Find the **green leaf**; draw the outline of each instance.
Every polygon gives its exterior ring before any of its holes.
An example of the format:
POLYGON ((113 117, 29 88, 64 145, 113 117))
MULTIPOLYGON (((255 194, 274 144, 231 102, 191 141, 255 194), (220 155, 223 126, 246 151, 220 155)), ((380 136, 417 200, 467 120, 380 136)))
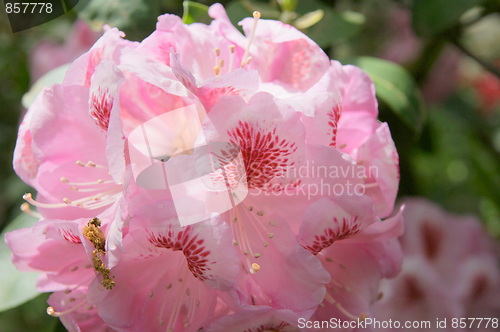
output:
POLYGON ((278 0, 278 3, 282 10, 285 11, 291 12, 295 11, 296 8, 298 4, 299 0, 278 0))
POLYGON ((330 7, 316 0, 309 0, 307 1, 300 1, 296 10, 298 14, 303 15, 320 9, 324 12, 324 16, 318 23, 303 31, 321 47, 325 48, 329 47, 333 44, 337 44, 345 42, 360 32, 364 26, 365 18, 361 13, 351 12, 352 11, 340 12, 335 11, 330 7))
POLYGON ((481 5, 485 0, 417 0, 413 2, 412 13, 413 27, 417 34, 423 36, 430 36, 438 34, 454 26, 465 12, 475 6, 481 5))
POLYGON ((357 57, 344 62, 355 65, 364 70, 371 78, 375 84, 377 97, 391 108, 391 110, 399 116, 401 120, 416 132, 420 132, 424 118, 424 104, 415 82, 409 73, 402 67, 394 63, 381 59, 369 57, 357 57))
POLYGON ((13 230, 31 226, 36 222, 36 218, 22 212, 15 220, 10 223, 0 235, 1 239, 0 244, 0 312, 17 306, 35 297, 40 294, 35 287, 36 279, 39 274, 32 272, 19 272, 11 262, 11 253, 4 240, 5 233, 13 230))
POLYGON ((84 19, 92 26, 99 28, 107 24, 112 27, 116 27, 126 33, 127 39, 134 40, 141 40, 154 31, 157 18, 160 14, 159 0, 138 1, 136 0, 89 0, 87 6, 77 6, 80 18, 84 19))
POLYGON ((212 20, 208 14, 209 7, 205 5, 192 1, 183 1, 183 8, 184 12, 183 13, 182 20, 185 24, 189 24, 197 22, 209 24, 212 20))

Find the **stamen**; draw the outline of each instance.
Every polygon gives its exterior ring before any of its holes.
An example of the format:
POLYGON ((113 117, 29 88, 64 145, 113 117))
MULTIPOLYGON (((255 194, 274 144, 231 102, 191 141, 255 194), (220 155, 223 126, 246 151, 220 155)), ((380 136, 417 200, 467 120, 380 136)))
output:
POLYGON ((325 300, 331 304, 334 304, 340 312, 341 312, 345 315, 350 319, 352 320, 356 320, 361 317, 359 317, 351 313, 345 309, 341 303, 336 301, 327 290, 325 297, 325 300))
POLYGON ((215 48, 215 52, 216 56, 214 70, 213 68, 215 76, 219 76, 221 71, 222 67, 220 64, 221 60, 219 59, 220 55, 220 50, 219 48, 215 48))
POLYGON ((47 314, 54 317, 61 317, 67 314, 71 313, 75 311, 87 303, 87 301, 85 298, 83 301, 71 308, 67 310, 60 312, 58 312, 51 306, 50 305, 47 309, 47 314))
POLYGON ((259 264, 255 263, 252 263, 251 267, 250 272, 253 274, 257 273, 260 269, 261 268, 259 264))
POLYGON ((103 256, 106 254, 105 249, 105 237, 100 227, 102 222, 97 218, 92 218, 83 229, 82 234, 92 243, 95 249, 92 253, 92 260, 94 269, 103 279, 101 283, 106 289, 110 290, 115 286, 115 282, 110 274, 110 270, 106 268, 101 258, 103 256))
POLYGON ((29 203, 25 202, 26 203, 21 204, 20 208, 22 212, 26 213, 27 214, 37 218, 41 218, 42 217, 40 213, 37 212, 30 209, 30 207, 29 203))
POLYGON ((213 69, 215 76, 219 76, 221 69, 218 65, 213 68, 213 69))
POLYGON ((253 24, 252 30, 250 36, 248 40, 248 43, 240 65, 241 69, 242 68, 246 66, 248 62, 248 56, 250 48, 254 38, 257 25, 258 21, 261 17, 261 13, 257 11, 254 11, 253 14, 254 19, 253 24))
MULTIPOLYGON (((175 299, 173 305, 174 310, 171 314, 168 320, 167 327, 166 331, 174 331, 174 327, 179 317, 180 311, 183 306, 181 305, 181 301, 185 292, 185 288, 187 283, 182 281, 187 277, 187 275, 189 271, 186 266, 183 271, 182 279, 181 277, 178 282, 182 283, 180 287, 180 288, 175 296, 175 299)), ((163 316, 163 309, 160 316, 160 321, 163 321, 162 314, 163 316)), ((164 305, 165 305, 165 301, 162 305, 162 309, 164 305)))
POLYGON ((62 177, 61 176, 60 181, 63 183, 65 183, 69 185, 80 186, 88 186, 100 184, 110 184, 115 182, 113 180, 109 180, 105 181, 101 179, 99 179, 95 181, 83 182, 71 182, 68 178, 62 177))
POLYGON ((102 165, 96 164, 95 162, 91 161, 87 161, 87 163, 83 163, 82 161, 78 160, 74 163, 79 166, 82 167, 97 168, 106 169, 108 168, 102 165))
POLYGON ((62 203, 42 203, 37 201, 32 198, 32 194, 31 193, 27 193, 23 195, 23 199, 25 200, 32 205, 35 206, 42 208, 63 208, 68 206, 68 204, 64 202, 62 203))
POLYGON ((234 64, 234 60, 236 47, 235 45, 231 45, 230 47, 230 51, 229 68, 229 72, 232 72, 234 64))

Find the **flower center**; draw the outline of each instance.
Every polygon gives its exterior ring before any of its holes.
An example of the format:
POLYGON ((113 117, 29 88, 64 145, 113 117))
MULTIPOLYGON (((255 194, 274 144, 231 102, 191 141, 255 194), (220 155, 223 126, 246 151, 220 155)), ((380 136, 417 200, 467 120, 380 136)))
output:
POLYGON ((232 143, 236 144, 240 148, 244 162, 247 179, 248 189, 255 188, 265 189, 269 186, 269 182, 274 178, 282 176, 287 168, 294 165, 294 162, 290 162, 290 156, 298 149, 296 143, 285 139, 282 139, 278 136, 276 127, 269 129, 256 128, 243 121, 239 121, 238 126, 227 132, 232 143))
POLYGON ((244 256, 244 260, 247 271, 253 274, 261 270, 261 266, 256 261, 265 253, 265 249, 269 247, 271 241, 274 237, 274 233, 270 229, 276 225, 273 221, 268 222, 269 228, 266 226, 265 211, 254 209, 253 206, 246 207, 241 205, 232 210, 233 216, 232 220, 230 223, 233 236, 233 245, 238 247, 244 256), (250 239, 252 239, 259 239, 256 241, 250 239))

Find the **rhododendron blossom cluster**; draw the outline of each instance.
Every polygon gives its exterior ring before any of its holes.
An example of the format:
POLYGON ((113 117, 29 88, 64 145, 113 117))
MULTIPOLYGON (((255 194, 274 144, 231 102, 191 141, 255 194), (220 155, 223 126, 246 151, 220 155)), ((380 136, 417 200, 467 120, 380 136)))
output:
POLYGON ((259 12, 241 22, 244 36, 230 22, 221 4, 210 6, 211 24, 183 24, 179 17, 167 14, 159 17, 156 30, 142 42, 129 42, 119 30, 110 27, 91 49, 71 64, 62 84, 46 88, 32 104, 20 127, 14 159, 15 172, 38 192, 24 197, 37 211, 24 207, 28 213, 39 214, 40 219, 33 227, 8 233, 6 240, 13 253, 13 261, 20 270, 39 271, 38 290, 50 293, 48 313, 59 318, 70 331, 229 331, 297 330, 298 319, 325 320, 335 317, 350 321, 372 316, 371 305, 377 298, 379 280, 398 273, 402 257, 397 237, 402 234, 402 213, 393 211, 399 180, 398 156, 387 125, 379 122, 374 85, 362 70, 333 61, 307 36, 290 26, 277 21, 260 19, 259 12))
POLYGON ((420 198, 405 199, 406 208, 404 213, 406 229, 401 241, 405 257, 401 273, 394 280, 381 282, 380 299, 374 307, 374 313, 380 320, 391 319, 402 322, 409 321, 430 321, 434 323, 437 317, 441 320, 448 319, 445 331, 469 330, 496 331, 499 325, 500 300, 498 296, 500 289, 500 270, 498 264, 498 247, 483 229, 479 220, 475 217, 450 214, 430 201, 420 198), (460 317, 482 317, 486 323, 469 325, 464 328, 463 324, 452 324, 460 321, 460 317))

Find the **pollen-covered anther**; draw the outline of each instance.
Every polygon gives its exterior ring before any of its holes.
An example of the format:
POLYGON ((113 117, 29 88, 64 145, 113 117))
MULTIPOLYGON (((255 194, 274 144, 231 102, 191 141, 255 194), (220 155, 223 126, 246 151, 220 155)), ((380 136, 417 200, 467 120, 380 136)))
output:
POLYGON ((106 254, 105 249, 105 237, 100 227, 102 222, 97 218, 92 218, 83 228, 82 234, 91 242, 95 249, 92 254, 92 261, 94 269, 102 278, 102 282, 103 287, 109 290, 115 286, 115 282, 110 274, 110 271, 104 264, 101 257, 106 254))
POLYGON ((92 218, 83 228, 83 234, 93 245, 96 249, 99 249, 104 250, 105 246, 105 238, 104 234, 100 228, 101 224, 101 222, 99 218, 92 218))
POLYGON ((60 182, 65 183, 69 183, 69 179, 65 178, 66 177, 61 177, 60 180, 60 182))
POLYGON ((250 272, 253 274, 257 273, 261 268, 259 264, 255 263, 252 263, 251 265, 250 272))

